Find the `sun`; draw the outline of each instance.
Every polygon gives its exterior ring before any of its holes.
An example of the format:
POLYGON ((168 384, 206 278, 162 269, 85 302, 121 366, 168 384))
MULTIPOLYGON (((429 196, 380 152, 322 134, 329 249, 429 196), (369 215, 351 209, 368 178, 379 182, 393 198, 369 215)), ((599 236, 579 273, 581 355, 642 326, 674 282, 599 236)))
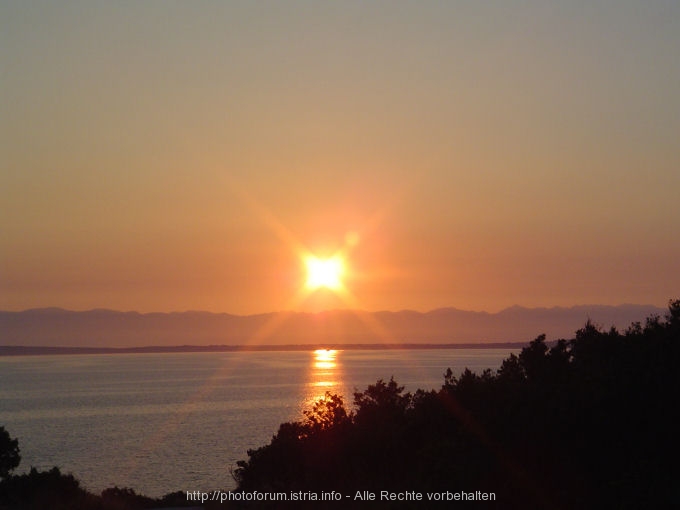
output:
POLYGON ((321 288, 326 288, 337 292, 343 288, 342 278, 345 272, 344 263, 341 257, 337 255, 329 258, 323 259, 309 254, 304 260, 307 271, 306 287, 311 290, 315 290, 321 288))

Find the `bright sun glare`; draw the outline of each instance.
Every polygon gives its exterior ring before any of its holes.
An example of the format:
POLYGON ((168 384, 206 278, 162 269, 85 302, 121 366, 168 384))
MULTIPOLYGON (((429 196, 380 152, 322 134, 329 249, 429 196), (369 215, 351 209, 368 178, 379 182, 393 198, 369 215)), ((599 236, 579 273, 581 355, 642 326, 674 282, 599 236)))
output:
POLYGON ((343 287, 342 278, 344 271, 344 264, 342 260, 339 256, 323 259, 313 256, 309 256, 305 258, 305 263, 307 270, 307 279, 306 284, 307 288, 313 290, 321 288, 327 288, 334 291, 338 291, 343 287))

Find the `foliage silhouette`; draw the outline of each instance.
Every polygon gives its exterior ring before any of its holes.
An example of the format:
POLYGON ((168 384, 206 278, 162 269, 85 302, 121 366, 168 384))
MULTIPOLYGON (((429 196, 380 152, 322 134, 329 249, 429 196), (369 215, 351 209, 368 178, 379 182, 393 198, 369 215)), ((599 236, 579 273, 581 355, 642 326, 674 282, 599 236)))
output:
MULTIPOLYGON (((518 355, 510 355, 496 372, 474 373, 466 369, 457 379, 449 369, 440 390, 408 393, 394 381, 380 381, 354 396, 354 410, 344 410, 341 397, 328 394, 299 422, 282 424, 269 445, 248 452, 249 460, 239 462, 234 475, 240 490, 283 491, 336 490, 353 495, 357 490, 466 491, 496 492, 497 503, 476 503, 477 507, 522 508, 649 508, 680 504, 674 490, 677 459, 668 452, 676 440, 676 423, 668 417, 680 394, 678 370, 680 339, 680 300, 671 301, 666 318, 650 317, 644 325, 634 324, 622 334, 615 329, 604 331, 589 321, 569 340, 560 340, 548 346, 544 334, 536 338, 518 355)), ((398 507, 395 502, 384 502, 383 507, 398 507)))
POLYGON ((0 508, 9 508, 15 510, 36 510, 45 509, 64 510, 76 508, 95 508, 96 497, 81 488, 79 482, 71 475, 63 475, 58 468, 55 467, 48 471, 39 471, 33 468, 26 474, 12 476, 4 480, 0 485, 0 508))
POLYGON ((6 478, 19 464, 21 458, 19 453, 18 440, 16 439, 12 439, 3 426, 0 426, 0 479, 6 478))

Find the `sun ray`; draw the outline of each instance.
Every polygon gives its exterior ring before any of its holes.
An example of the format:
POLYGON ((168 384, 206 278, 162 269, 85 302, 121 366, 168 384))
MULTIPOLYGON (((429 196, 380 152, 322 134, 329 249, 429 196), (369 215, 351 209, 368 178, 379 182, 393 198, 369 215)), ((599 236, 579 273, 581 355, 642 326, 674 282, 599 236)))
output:
POLYGON ((348 310, 353 311, 380 342, 391 343, 396 339, 382 324, 377 318, 362 312, 364 307, 361 302, 350 290, 344 280, 357 276, 351 269, 348 262, 349 254, 365 239, 371 236, 387 218, 392 210, 400 203, 407 192, 408 186, 404 186, 398 190, 382 205, 365 218, 363 222, 345 234, 340 247, 329 256, 322 256, 309 248, 272 212, 233 178, 225 178, 229 187, 256 216, 301 260, 303 269, 307 270, 305 279, 282 307, 288 313, 276 313, 248 340, 249 344, 261 342, 271 337, 281 330, 292 315, 319 291, 328 291, 338 298, 348 310))

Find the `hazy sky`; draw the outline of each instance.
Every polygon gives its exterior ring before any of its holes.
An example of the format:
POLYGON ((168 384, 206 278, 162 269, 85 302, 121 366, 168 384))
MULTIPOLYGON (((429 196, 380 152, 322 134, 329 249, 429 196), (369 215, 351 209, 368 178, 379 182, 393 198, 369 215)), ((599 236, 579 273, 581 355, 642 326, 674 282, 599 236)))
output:
POLYGON ((367 2, 224 2, 0 2, 0 309, 15 310, 46 306, 153 311, 198 309, 239 313, 354 307, 370 310, 429 309, 445 306, 494 311, 515 304, 538 306, 631 302, 665 305, 680 289, 680 1, 421 1, 367 2), (337 297, 329 290, 303 294, 302 248, 322 256, 344 249, 347 293, 337 297))

